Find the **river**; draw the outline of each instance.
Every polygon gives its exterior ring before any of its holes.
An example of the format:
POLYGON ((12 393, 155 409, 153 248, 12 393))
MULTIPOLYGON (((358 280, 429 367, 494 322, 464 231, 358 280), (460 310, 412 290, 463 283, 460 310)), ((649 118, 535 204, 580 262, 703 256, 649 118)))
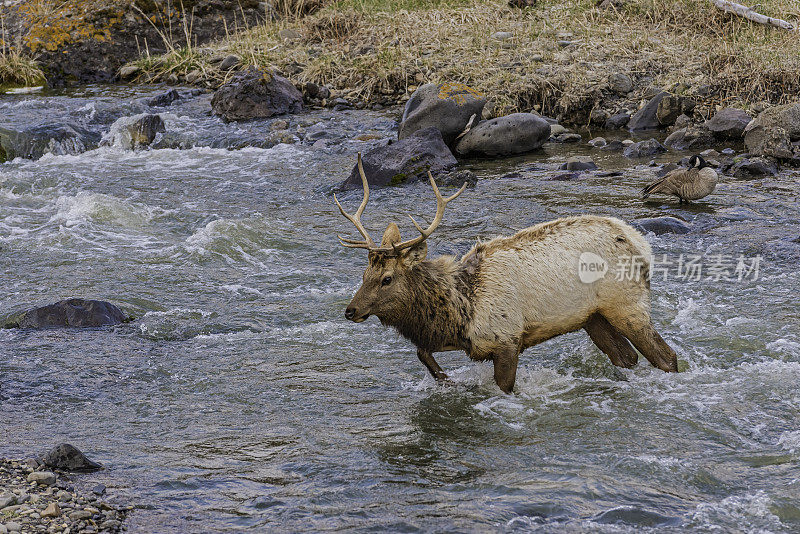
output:
MULTIPOLYGON (((430 243, 430 255, 464 253, 476 242, 557 217, 581 213, 613 215, 627 220, 671 214, 693 223, 689 234, 646 235, 667 269, 652 281, 654 323, 678 353, 683 373, 666 375, 642 360, 634 370, 615 370, 582 331, 557 338, 522 354, 515 395, 504 396, 493 383, 491 365, 471 362, 463 353, 445 353, 437 357, 455 384, 436 385, 419 362, 412 345, 373 319, 359 325, 344 320, 343 311, 360 282, 367 255, 340 246, 335 235, 355 233, 333 204, 330 189, 347 176, 358 152, 394 135, 396 111, 315 111, 289 119, 307 129, 323 127, 327 146, 299 143, 263 148, 245 146, 264 136, 272 121, 228 125, 208 114, 208 95, 198 95, 158 110, 183 147, 132 151, 113 143, 96 149, 0 163, 0 320, 31 307, 74 296, 114 301, 136 321, 102 329, 0 330, 0 456, 25 457, 69 441, 107 467, 91 478, 137 507, 129 521, 130 532, 292 531, 421 532, 796 532, 800 527, 800 315, 798 307, 800 244, 797 171, 751 180, 724 179, 713 195, 692 205, 638 200, 638 192, 656 169, 581 145, 548 145, 539 152, 499 161, 466 161, 479 180, 452 204, 430 243), (590 153, 603 170, 622 170, 621 176, 552 180, 566 156, 590 153), (698 258, 704 269, 698 278, 677 271, 680 259, 698 258), (721 278, 713 263, 729 267, 721 278), (735 272, 740 259, 749 270, 735 272)), ((148 111, 145 100, 164 89, 86 87, 64 94, 0 96, 1 126, 14 128, 41 122, 71 120, 108 134, 118 118, 148 111)), ((375 235, 396 220, 407 238, 414 233, 406 214, 431 218, 436 205, 427 183, 374 191, 364 220, 375 235)), ((339 197, 352 210, 360 200, 360 190, 339 197)))

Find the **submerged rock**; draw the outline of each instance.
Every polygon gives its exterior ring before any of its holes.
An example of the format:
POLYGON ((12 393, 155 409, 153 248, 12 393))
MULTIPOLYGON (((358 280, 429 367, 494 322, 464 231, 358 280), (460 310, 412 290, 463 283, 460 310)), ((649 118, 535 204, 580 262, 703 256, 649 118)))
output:
POLYGON ((725 139, 741 139, 744 134, 745 129, 752 119, 749 114, 743 110, 735 108, 724 108, 718 112, 710 119, 704 123, 705 128, 712 132, 715 137, 725 139))
POLYGON ((21 328, 41 328, 58 326, 79 327, 93 327, 115 325, 124 322, 128 319, 119 308, 107 302, 74 298, 30 310, 22 315, 17 326, 21 328))
POLYGON ((596 170, 598 167, 589 156, 574 156, 569 158, 565 163, 561 165, 560 169, 573 171, 590 170, 596 170))
POLYGON ((102 465, 89 459, 78 449, 72 445, 67 443, 62 443, 51 450, 42 458, 42 462, 49 467, 71 472, 88 472, 95 471, 102 469, 102 465))
POLYGON ((481 119, 483 109, 487 101, 485 97, 475 90, 463 84, 455 83, 425 84, 417 89, 406 104, 398 133, 398 139, 403 140, 420 130, 433 127, 439 130, 446 145, 453 147, 458 135, 462 133, 473 116, 476 123, 481 119))
POLYGON ((219 88, 212 97, 211 104, 214 113, 230 121, 238 121, 271 117, 277 115, 302 111, 303 107, 303 95, 287 79, 277 75, 251 68, 236 75, 232 81, 219 88))
POLYGON ((160 107, 169 106, 173 102, 179 100, 181 97, 177 90, 172 89, 168 91, 150 99, 146 102, 150 106, 156 107, 160 107))
POLYGON ((475 126, 457 142, 456 152, 461 155, 474 155, 503 156, 524 153, 540 148, 550 137, 551 127, 549 123, 537 115, 526 113, 516 113, 482 122, 475 126))
POLYGON ((101 137, 100 133, 88 130, 77 124, 71 123, 45 123, 20 131, 0 127, 0 162, 18 157, 35 160, 48 153, 56 155, 76 155, 97 147, 101 137))
POLYGON ((767 158, 758 157, 754 158, 746 158, 735 162, 728 172, 737 178, 747 178, 771 175, 773 176, 778 173, 778 167, 774 160, 767 158))
POLYGON ((651 137, 651 139, 634 143, 626 147, 623 152, 623 155, 628 158, 638 158, 645 157, 665 152, 668 150, 665 147, 655 139, 651 137))
POLYGON ((800 150, 792 146, 792 142, 800 140, 800 104, 788 104, 767 109, 760 113, 757 118, 750 122, 745 129, 745 145, 750 152, 755 155, 768 156, 784 159, 800 157, 800 150))
POLYGON ((677 218, 668 216, 663 217, 649 218, 644 218, 632 221, 633 226, 643 232, 651 232, 657 235, 669 233, 684 234, 691 231, 691 224, 677 218))
MULTIPOLYGON (((419 131, 406 138, 391 144, 374 148, 363 155, 362 160, 364 171, 370 185, 378 186, 399 185, 427 179, 428 171, 435 175, 451 169, 457 165, 457 161, 443 141, 441 134, 437 128, 430 127, 419 131)), ((345 187, 361 187, 361 178, 356 165, 347 179, 341 184, 345 187)))

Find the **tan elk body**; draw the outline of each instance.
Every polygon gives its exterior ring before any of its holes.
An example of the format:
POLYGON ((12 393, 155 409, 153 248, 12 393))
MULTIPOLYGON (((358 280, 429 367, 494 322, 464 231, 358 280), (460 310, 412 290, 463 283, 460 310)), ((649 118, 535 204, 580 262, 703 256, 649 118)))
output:
POLYGON ((507 394, 513 390, 519 354, 525 349, 559 335, 583 328, 616 366, 631 367, 639 360, 629 341, 653 364, 664 371, 677 371, 677 354, 664 342, 651 323, 648 270, 651 249, 642 235, 619 219, 587 215, 559 219, 530 227, 513 235, 478 244, 460 259, 448 255, 428 261, 426 240, 441 221, 446 204, 463 192, 464 187, 451 197, 443 199, 431 176, 430 180, 437 199, 437 214, 427 230, 414 223, 421 235, 404 242, 394 222, 385 231, 381 245, 377 247, 359 221, 369 198, 369 188, 358 158, 364 189, 364 198, 357 212, 350 216, 335 200, 343 215, 353 222, 365 240, 360 242, 340 238, 344 246, 369 249, 369 264, 363 276, 363 283, 345 312, 345 317, 358 323, 375 314, 383 324, 392 326, 417 346, 418 356, 434 377, 442 381, 446 376, 433 357, 435 351, 464 350, 473 360, 493 360, 495 383, 507 394), (583 253, 591 253, 612 267, 640 261, 641 272, 623 276, 609 274, 589 283, 582 282, 577 271, 583 253))

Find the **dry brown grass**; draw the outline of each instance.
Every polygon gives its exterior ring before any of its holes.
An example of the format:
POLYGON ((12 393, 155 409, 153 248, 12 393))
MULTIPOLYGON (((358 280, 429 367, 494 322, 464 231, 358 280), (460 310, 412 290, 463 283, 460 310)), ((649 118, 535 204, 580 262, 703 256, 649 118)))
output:
MULTIPOLYGON (((155 79, 167 72, 183 74, 202 68, 211 87, 230 77, 205 63, 216 53, 237 53, 250 65, 278 68, 297 81, 325 84, 347 97, 375 101, 402 101, 422 82, 456 81, 468 84, 490 95, 499 113, 536 109, 546 114, 569 116, 572 122, 587 121, 593 108, 616 105, 607 90, 609 73, 623 72, 640 81, 640 90, 648 84, 697 95, 706 110, 721 104, 789 101, 800 94, 800 41, 798 33, 762 26, 723 14, 706 1, 682 0, 629 0, 617 9, 601 10, 593 0, 541 0, 536 8, 513 9, 503 1, 463 1, 409 0, 391 3, 391 9, 379 0, 350 0, 325 7, 313 15, 242 31, 208 49, 194 51, 190 57, 166 58, 157 69, 144 64, 155 79), (281 40, 278 32, 288 26, 300 32, 302 39, 281 40), (490 38, 495 31, 512 31, 513 37, 503 42, 490 38)), ((796 0, 764 0, 760 8, 764 13, 794 21, 800 19, 796 0)))
POLYGON ((35 59, 24 53, 21 42, 9 43, 5 26, 5 20, 0 15, 0 94, 10 87, 31 87, 45 85, 45 75, 35 59))

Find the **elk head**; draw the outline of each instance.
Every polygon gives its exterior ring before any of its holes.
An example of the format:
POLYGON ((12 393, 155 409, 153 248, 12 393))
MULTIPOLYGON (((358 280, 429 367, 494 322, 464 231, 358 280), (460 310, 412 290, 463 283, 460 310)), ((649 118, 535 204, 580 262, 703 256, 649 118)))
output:
POLYGON ((352 222, 365 240, 361 241, 346 239, 338 236, 342 245, 351 248, 363 248, 368 250, 368 266, 364 272, 362 284, 345 311, 345 318, 360 323, 373 314, 386 323, 393 323, 402 315, 410 313, 409 304, 414 289, 409 278, 412 269, 426 258, 427 252, 426 239, 434 232, 441 222, 446 205, 461 194, 466 187, 466 183, 452 196, 443 199, 430 172, 427 173, 437 201, 437 208, 435 217, 427 229, 423 229, 413 218, 409 216, 420 235, 402 242, 398 226, 394 223, 390 223, 384 233, 380 246, 376 245, 360 220, 369 199, 369 187, 359 153, 358 158, 358 168, 362 181, 364 193, 362 202, 353 216, 346 212, 334 195, 335 202, 343 216, 352 222))

